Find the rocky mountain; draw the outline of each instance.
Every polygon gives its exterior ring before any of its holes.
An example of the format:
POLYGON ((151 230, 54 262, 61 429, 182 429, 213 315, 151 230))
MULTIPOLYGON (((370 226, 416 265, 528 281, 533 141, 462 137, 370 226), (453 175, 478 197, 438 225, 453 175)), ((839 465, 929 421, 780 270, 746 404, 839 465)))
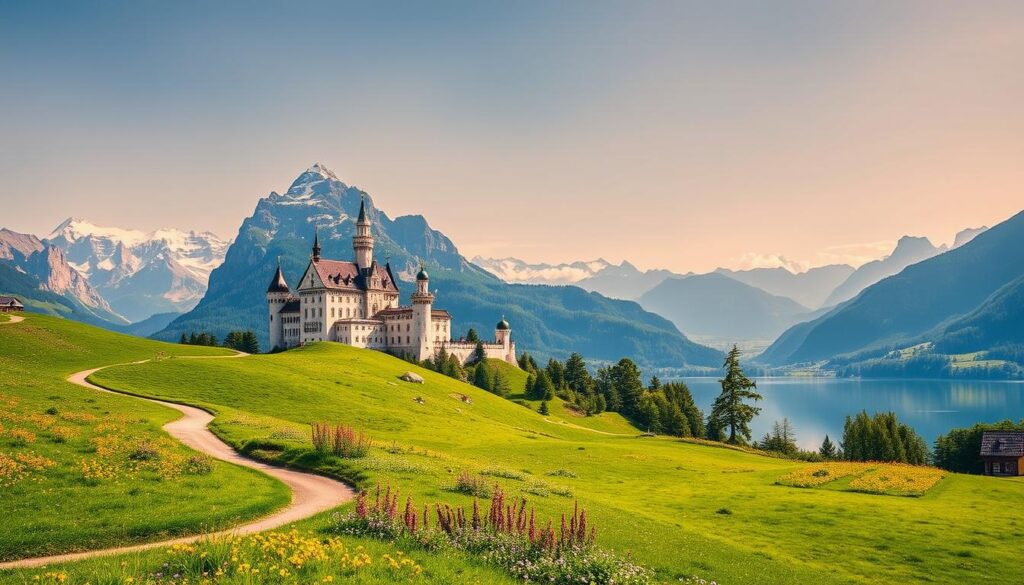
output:
POLYGON ((854 268, 847 265, 828 265, 809 269, 803 272, 795 273, 783 267, 769 268, 758 268, 739 271, 721 268, 715 271, 729 277, 777 296, 786 297, 810 309, 817 309, 823 306, 830 294, 854 273, 854 268))
POLYGON ((958 354, 984 351, 1011 346, 1018 346, 1024 358, 1024 273, 1022 275, 999 289, 988 298, 983 303, 968 314, 942 326, 926 338, 933 342, 933 349, 944 354, 958 354))
POLYGON ((61 249, 30 234, 22 234, 3 228, 0 232, 0 264, 5 268, 0 275, 0 291, 21 297, 28 307, 73 317, 95 324, 115 325, 128 323, 126 319, 116 313, 103 298, 69 262, 61 249))
MULTIPOLYGON (((1002 309, 1013 296, 992 296, 1024 274, 1024 212, 1021 212, 962 245, 949 251, 909 265, 900 272, 866 288, 860 294, 813 321, 795 326, 783 334, 757 359, 772 365, 814 362, 841 358, 847 362, 908 344, 926 340, 929 332, 938 330, 952 335, 969 329, 1007 312, 1002 309), (990 305, 983 312, 988 320, 979 320, 976 312, 991 297, 990 305), (943 325, 960 323, 961 328, 951 329, 943 325)), ((918 253, 927 254, 930 246, 917 243, 918 253)))
POLYGON ((685 334, 731 342, 750 340, 772 340, 787 328, 810 314, 811 310, 786 297, 771 294, 718 272, 706 274, 667 279, 640 297, 639 303, 645 308, 668 318, 685 334))
POLYGON ((604 259, 557 264, 531 263, 511 257, 497 259, 475 256, 471 262, 508 283, 527 284, 545 284, 556 285, 575 284, 613 265, 604 259))
POLYGON ((643 310, 635 303, 614 300, 570 286, 511 285, 466 260, 447 236, 431 228, 423 216, 404 216, 393 219, 375 206, 372 196, 345 183, 319 163, 300 174, 284 194, 273 192, 258 201, 253 215, 245 219, 221 266, 211 272, 207 293, 194 309, 174 321, 156 337, 172 340, 192 331, 208 331, 220 337, 231 329, 253 329, 267 346, 265 289, 279 259, 293 285, 308 263, 314 231, 318 231, 324 258, 351 259, 351 241, 361 200, 365 200, 375 239, 374 258, 380 262, 389 261, 398 278, 407 282, 400 287, 407 303, 413 278, 421 262, 428 265, 439 306, 453 313, 457 335, 472 327, 488 336, 503 313, 512 324, 518 347, 537 355, 565 357, 575 350, 594 360, 615 360, 627 355, 644 364, 659 367, 718 365, 722 353, 687 340, 668 320, 643 310))
POLYGON ((833 306, 855 297, 863 290, 887 277, 897 274, 907 267, 911 265, 933 257, 946 251, 946 246, 935 247, 928 238, 922 237, 903 236, 899 240, 893 252, 888 256, 882 259, 866 263, 858 268, 844 281, 832 291, 825 300, 822 306, 833 306))
POLYGON ((187 311, 196 305, 205 292, 210 272, 222 262, 229 243, 208 232, 183 231, 174 229, 162 229, 147 233, 142 231, 98 226, 85 220, 71 218, 61 223, 46 239, 64 252, 69 262, 107 301, 115 311, 134 322, 142 321, 155 314, 187 311))

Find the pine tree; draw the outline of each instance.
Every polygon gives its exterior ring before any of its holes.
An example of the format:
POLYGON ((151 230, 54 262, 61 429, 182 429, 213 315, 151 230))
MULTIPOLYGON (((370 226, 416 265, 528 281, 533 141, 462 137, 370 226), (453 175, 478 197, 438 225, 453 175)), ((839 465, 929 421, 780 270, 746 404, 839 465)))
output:
POLYGON ((541 402, 538 410, 539 414, 544 415, 549 415, 550 413, 547 399, 541 402))
POLYGON ((194 331, 190 333, 190 335, 188 343, 190 345, 197 345, 198 343, 198 337, 194 331))
POLYGON ((688 421, 677 404, 670 404, 668 410, 668 415, 663 424, 664 430, 667 434, 682 437, 690 437, 692 434, 688 421))
POLYGON ((826 434, 818 453, 826 460, 835 459, 837 454, 836 448, 834 444, 826 434))
POLYGON ((588 371, 583 357, 578 353, 572 353, 565 363, 565 368, 564 377, 566 385, 575 392, 590 395, 594 390, 594 382, 588 371))
POLYGON ((723 366, 726 371, 725 377, 719 381, 722 387, 722 391, 713 404, 710 419, 714 420, 716 429, 728 430, 728 442, 734 444, 750 440, 751 434, 749 424, 760 411, 760 408, 747 404, 746 400, 761 401, 761 396, 751 389, 756 388, 756 383, 748 378, 743 372, 739 361, 740 351, 735 344, 727 356, 723 366))
POLYGON ((182 333, 180 339, 179 343, 182 344, 188 344, 188 339, 185 333, 182 333))
POLYGON ((495 369, 493 373, 493 382, 491 391, 495 394, 502 397, 506 397, 510 394, 510 389, 508 381, 501 373, 500 369, 495 369))
POLYGON ((540 370, 537 374, 533 385, 528 393, 527 398, 534 400, 551 400, 554 396, 554 387, 549 376, 545 370, 540 370))
POLYGON ((466 341, 470 343, 478 343, 481 341, 478 334, 474 328, 470 328, 467 333, 466 337, 466 341))
POLYGON ((241 350, 250 354, 258 354, 260 350, 258 339, 253 331, 249 330, 241 335, 241 350))
POLYGON ((484 363, 486 359, 486 352, 482 342, 477 339, 475 350, 474 348, 473 361, 476 363, 484 363))
POLYGON ((650 390, 655 391, 659 390, 662 386, 660 379, 655 375, 650 378, 651 379, 650 383, 648 387, 650 390))
POLYGON ((631 417, 637 417, 639 403, 645 391, 639 369, 633 361, 627 358, 623 358, 616 365, 611 368, 611 378, 612 386, 616 391, 621 402, 621 412, 631 417))
POLYGON ((490 370, 486 362, 480 362, 474 367, 473 374, 473 385, 479 388, 489 391, 493 391, 493 379, 489 370, 490 370))

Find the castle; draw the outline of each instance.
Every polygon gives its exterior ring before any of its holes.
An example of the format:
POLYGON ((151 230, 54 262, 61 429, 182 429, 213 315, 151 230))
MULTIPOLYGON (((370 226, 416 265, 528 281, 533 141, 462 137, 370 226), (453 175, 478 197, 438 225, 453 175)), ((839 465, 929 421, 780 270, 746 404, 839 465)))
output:
MULTIPOLYGON (((410 356, 419 361, 432 357, 442 349, 464 363, 472 360, 477 343, 451 340, 452 318, 447 311, 433 308, 434 295, 429 291, 429 276, 422 268, 416 276, 416 290, 411 296, 412 306, 400 306, 398 284, 388 262, 382 266, 373 260, 374 239, 371 234, 364 201, 361 205, 353 239, 355 262, 321 259, 318 235, 314 236, 311 259, 294 292, 290 289, 279 264, 267 290, 270 348, 284 349, 319 341, 334 341, 362 348, 376 349, 397 355, 410 356)), ((482 344, 486 356, 516 364, 515 344, 511 339, 511 329, 504 317, 496 326, 495 341, 482 344)))

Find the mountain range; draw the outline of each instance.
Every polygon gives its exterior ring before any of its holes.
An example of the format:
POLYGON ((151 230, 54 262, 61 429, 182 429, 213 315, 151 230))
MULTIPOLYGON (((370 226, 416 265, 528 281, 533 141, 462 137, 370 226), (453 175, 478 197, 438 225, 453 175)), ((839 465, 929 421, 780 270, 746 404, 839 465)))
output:
POLYGON ((989 229, 975 234, 973 238, 961 238, 961 246, 937 255, 930 255, 929 244, 914 241, 912 251, 929 257, 877 282, 818 318, 795 326, 783 333, 758 359, 769 366, 826 361, 847 364, 877 358, 895 349, 922 344, 932 344, 962 351, 984 351, 1003 341, 1012 319, 1019 319, 1019 309, 1012 306, 1013 299, 1019 298, 1019 279, 1024 273, 1024 211, 989 229))
POLYGON ((810 316, 812 310, 787 297, 774 295, 718 272, 667 279, 641 297, 639 302, 644 308, 669 318, 680 330, 696 337, 717 339, 725 342, 745 340, 772 340, 788 327, 810 316))
POLYGON ((32 235, 14 232, 3 227, 0 231, 0 292, 17 296, 31 309, 72 318, 93 324, 112 326, 127 325, 128 321, 114 312, 100 293, 93 288, 87 280, 71 266, 61 249, 32 235))
POLYGON ((467 260, 448 237, 431 227, 424 216, 410 215, 392 219, 376 206, 370 194, 345 184, 320 163, 300 174, 284 194, 273 192, 258 201, 254 213, 243 221, 236 238, 228 249, 223 263, 211 273, 207 293, 194 309, 171 322, 157 337, 175 341, 183 333, 207 331, 220 336, 233 329, 251 329, 259 334, 262 346, 267 344, 265 290, 278 261, 293 285, 308 263, 314 232, 318 232, 324 258, 351 259, 354 218, 364 200, 375 239, 374 258, 389 262, 396 277, 407 283, 403 288, 403 302, 408 302, 411 283, 421 263, 427 265, 438 296, 437 306, 451 311, 459 334, 471 327, 488 336, 503 313, 512 324, 518 346, 540 356, 565 357, 574 350, 595 361, 612 361, 627 355, 646 365, 655 367, 718 366, 722 353, 689 341, 666 319, 643 310, 637 303, 612 299, 571 286, 509 284, 467 260))
POLYGON ((132 322, 139 322, 159 313, 181 313, 193 308, 205 293, 210 272, 222 262, 229 243, 208 232, 185 231, 174 229, 162 229, 147 233, 136 230, 102 227, 80 219, 66 219, 47 238, 48 242, 63 251, 70 265, 94 287, 115 312, 132 322))

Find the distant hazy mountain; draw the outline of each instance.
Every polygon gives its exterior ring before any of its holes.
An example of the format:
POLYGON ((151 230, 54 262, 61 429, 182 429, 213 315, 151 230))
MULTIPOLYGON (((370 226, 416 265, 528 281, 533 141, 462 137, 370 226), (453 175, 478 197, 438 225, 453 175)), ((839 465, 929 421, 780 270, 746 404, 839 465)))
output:
POLYGON ((558 264, 536 263, 529 263, 519 259, 510 257, 497 259, 476 256, 470 261, 508 283, 565 285, 576 283, 597 273, 613 265, 602 259, 558 264))
POLYGON ((64 251, 69 261, 99 292, 115 311, 134 322, 143 320, 155 314, 187 311, 196 305, 205 292, 210 272, 223 261, 229 243, 208 232, 183 231, 174 229, 162 229, 151 232, 97 226, 85 220, 69 219, 61 223, 46 239, 64 251))
MULTIPOLYGON (((798 325, 787 331, 758 358, 765 363, 777 365, 818 361, 895 346, 914 340, 948 322, 956 324, 949 335, 1000 319, 1005 307, 1015 299, 1015 289, 1009 289, 1004 296, 993 296, 1002 288, 1024 275, 1024 211, 956 248, 911 265, 898 274, 884 279, 866 289, 855 298, 811 322, 798 325), (992 296, 989 306, 981 307, 992 296), (966 321, 957 320, 966 314, 966 321)), ((918 254, 927 254, 930 246, 917 242, 918 254)), ((976 335, 989 335, 984 330, 976 335)))
POLYGON ((804 306, 813 309, 821 307, 832 292, 854 273, 854 268, 847 265, 828 265, 809 269, 804 272, 794 273, 784 267, 768 268, 759 268, 738 271, 722 268, 715 270, 734 279, 772 294, 792 299, 804 306))
POLYGON ((833 306, 855 297, 863 290, 889 276, 895 275, 908 266, 933 257, 947 250, 945 246, 936 247, 925 237, 902 236, 899 240, 895 249, 890 255, 882 259, 866 263, 858 268, 827 297, 822 306, 833 306))
POLYGON ((645 271, 641 271, 627 261, 623 261, 619 266, 611 265, 591 276, 578 282, 577 286, 592 291, 598 292, 608 297, 632 300, 638 299, 645 293, 656 287, 668 278, 677 278, 689 275, 678 274, 665 269, 653 269, 645 271))
POLYGON ((5 228, 0 230, 0 265, 3 269, 0 273, 0 293, 8 293, 19 297, 32 309, 67 316, 95 324, 117 325, 126 324, 127 320, 115 313, 98 292, 69 263, 60 249, 31 235, 18 233, 5 228))
POLYGON ((267 335, 265 290, 279 257, 289 283, 294 286, 308 262, 314 228, 318 229, 324 258, 352 259, 351 241, 360 202, 364 197, 375 240, 374 258, 379 262, 389 261, 402 284, 403 302, 408 302, 412 280, 421 262, 427 263, 432 287, 437 291, 437 306, 453 313, 456 335, 473 327, 483 335, 490 335, 503 313, 511 323, 518 348, 540 355, 566 357, 575 350, 594 360, 616 360, 627 355, 648 366, 719 365, 722 353, 687 340, 668 320, 643 310, 637 303, 613 300, 572 286, 510 285, 466 260, 447 236, 431 228, 423 216, 403 216, 393 220, 375 206, 369 194, 343 183, 322 165, 316 165, 299 175, 285 194, 271 193, 257 203, 254 214, 244 220, 221 265, 211 273, 208 291, 198 305, 159 333, 157 337, 175 341, 182 333, 208 331, 220 337, 231 329, 253 329, 266 347, 267 335))
POLYGON ((972 240, 978 235, 989 229, 986 225, 978 228, 967 228, 957 233, 952 247, 957 248, 967 243, 972 240))
POLYGON ((715 273, 667 279, 641 297, 639 301, 643 307, 669 318, 684 334, 730 340, 773 339, 787 328, 808 315, 811 310, 786 297, 773 295, 720 273, 715 273))

